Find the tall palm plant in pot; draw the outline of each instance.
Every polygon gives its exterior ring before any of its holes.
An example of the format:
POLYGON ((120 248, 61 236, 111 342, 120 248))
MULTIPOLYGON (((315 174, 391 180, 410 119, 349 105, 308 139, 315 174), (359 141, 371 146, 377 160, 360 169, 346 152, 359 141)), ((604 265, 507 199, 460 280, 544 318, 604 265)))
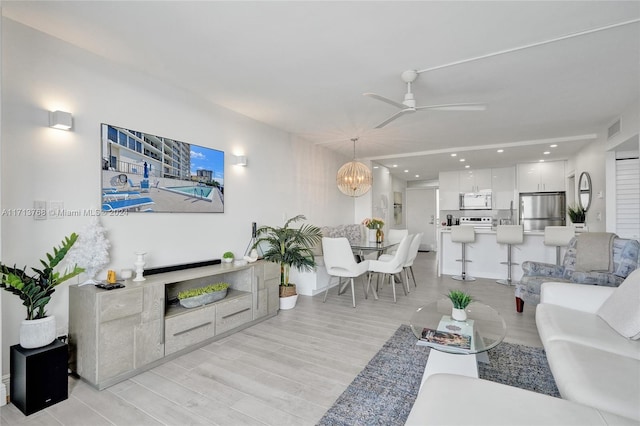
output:
MULTIPOLYGON (((283 227, 262 226, 256 230, 256 241, 252 248, 262 247, 264 260, 280 264, 280 287, 281 309, 283 309, 282 297, 297 297, 295 284, 289 282, 290 269, 293 267, 301 271, 311 271, 316 265, 312 247, 320 243, 322 235, 320 228, 306 223, 297 228, 289 227, 292 223, 306 219, 305 215, 298 215, 287 220, 283 227)), ((295 299, 293 305, 295 306, 295 299)))
POLYGON ((26 266, 22 269, 8 266, 0 262, 0 287, 18 296, 22 301, 27 310, 27 315, 20 328, 20 345, 26 348, 34 348, 49 345, 55 338, 55 317, 46 315, 45 307, 49 302, 56 286, 82 273, 84 269, 75 265, 62 273, 54 270, 64 258, 79 236, 73 232, 69 237, 65 237, 60 246, 53 248, 53 254, 47 253, 45 261, 41 259, 42 269, 32 267, 31 269, 35 274, 27 273, 26 266))

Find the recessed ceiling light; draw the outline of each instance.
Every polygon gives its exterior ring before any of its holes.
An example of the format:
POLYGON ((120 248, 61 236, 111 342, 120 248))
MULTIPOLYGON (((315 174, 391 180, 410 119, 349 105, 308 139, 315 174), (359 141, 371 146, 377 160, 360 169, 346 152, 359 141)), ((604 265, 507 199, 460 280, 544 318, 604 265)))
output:
POLYGON ((456 153, 452 153, 451 156, 451 157, 455 157, 458 155, 456 153))
POLYGON ((463 158, 459 159, 460 162, 464 162, 467 161, 463 158))
POLYGON ((544 159, 540 159, 539 162, 544 162, 545 160, 544 159))
POLYGON ((553 144, 549 146, 552 148, 554 148, 558 146, 557 144, 553 144))
POLYGON ((393 168, 397 168, 399 166, 397 164, 393 164, 392 166, 393 168))
POLYGON ((465 168, 470 168, 470 165, 465 165, 465 168))
POLYGON ((374 168, 375 169, 379 168, 380 167, 376 165, 372 167, 374 168))
POLYGON ((405 168, 404 172, 407 173, 410 171, 406 169, 405 168))
POLYGON ((549 155, 550 153, 550 151, 546 151, 542 153, 545 155, 549 155))
POLYGON ((415 177, 418 178, 421 176, 417 174, 416 173, 415 177))
POLYGON ((497 151, 498 153, 502 153, 505 151, 502 149, 498 149, 497 151))

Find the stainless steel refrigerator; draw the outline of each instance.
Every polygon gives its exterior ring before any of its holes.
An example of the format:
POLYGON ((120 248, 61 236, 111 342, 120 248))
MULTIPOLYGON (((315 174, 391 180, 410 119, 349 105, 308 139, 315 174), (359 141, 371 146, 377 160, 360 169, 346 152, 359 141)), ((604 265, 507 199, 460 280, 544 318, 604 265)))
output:
POLYGON ((547 226, 566 226, 566 199, 565 192, 549 192, 547 193, 521 193, 519 198, 520 222, 523 226, 525 231, 543 230, 547 226))

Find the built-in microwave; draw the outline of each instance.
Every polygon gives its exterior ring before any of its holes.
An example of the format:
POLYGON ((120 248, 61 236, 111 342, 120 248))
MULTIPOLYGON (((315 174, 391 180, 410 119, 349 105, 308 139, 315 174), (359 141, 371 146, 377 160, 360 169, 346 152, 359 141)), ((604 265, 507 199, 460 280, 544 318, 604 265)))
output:
POLYGON ((460 210, 492 210, 492 195, 490 191, 483 192, 465 193, 460 194, 460 210))

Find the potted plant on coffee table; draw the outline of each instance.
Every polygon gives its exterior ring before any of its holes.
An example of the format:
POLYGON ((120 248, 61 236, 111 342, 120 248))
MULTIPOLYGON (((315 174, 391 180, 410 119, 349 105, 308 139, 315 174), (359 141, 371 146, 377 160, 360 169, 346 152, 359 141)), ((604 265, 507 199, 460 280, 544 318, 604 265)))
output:
POLYGON ((263 250, 263 258, 268 261, 280 264, 280 309, 290 309, 294 307, 297 300, 297 294, 295 284, 289 282, 290 267, 293 267, 301 271, 311 271, 316 265, 312 247, 320 243, 322 236, 320 228, 309 224, 304 224, 299 228, 289 227, 293 223, 307 218, 303 215, 298 215, 287 220, 283 227, 262 226, 256 230, 256 241, 252 248, 260 246, 263 250))
POLYGON ((46 253, 47 260, 40 260, 43 269, 30 268, 35 274, 31 275, 26 272, 26 265, 22 270, 14 266, 10 267, 0 262, 0 287, 20 297, 27 310, 26 319, 22 321, 20 328, 20 345, 25 348, 35 348, 48 345, 55 340, 56 326, 54 316, 47 316, 45 309, 50 300, 56 286, 82 273, 84 269, 76 265, 62 273, 54 270, 64 258, 79 236, 73 232, 69 237, 65 237, 60 246, 53 248, 53 255, 46 253))
POLYGON ((452 318, 457 321, 465 321, 467 318, 466 307, 474 300, 471 296, 459 290, 452 290, 446 295, 451 301, 453 305, 452 312, 452 318))

